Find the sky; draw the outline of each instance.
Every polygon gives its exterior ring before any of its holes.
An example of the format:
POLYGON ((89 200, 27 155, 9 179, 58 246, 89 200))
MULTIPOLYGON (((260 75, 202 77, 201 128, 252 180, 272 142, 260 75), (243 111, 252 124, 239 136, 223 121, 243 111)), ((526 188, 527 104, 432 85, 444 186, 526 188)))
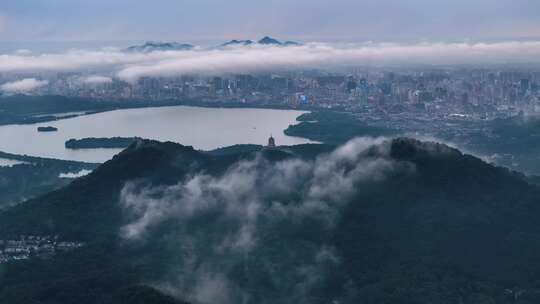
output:
POLYGON ((0 73, 26 73, 25 79, 20 77, 8 83, 1 84, 0 91, 17 92, 32 90, 48 84, 39 76, 40 72, 82 72, 81 82, 87 84, 109 83, 115 79, 134 82, 143 77, 171 77, 188 74, 202 74, 213 75, 249 72, 271 72, 291 69, 334 68, 371 65, 376 66, 524 64, 540 64, 540 0, 226 0, 0 0, 0 73), (160 51, 136 53, 122 51, 128 46, 150 40, 173 41, 198 45, 195 49, 188 51, 160 51), (222 48, 213 47, 231 39, 259 39, 267 35, 283 40, 294 40, 304 43, 293 47, 283 47, 258 45, 222 48))
POLYGON ((465 41, 530 40, 540 38, 540 1, 535 0, 285 0, 62 0, 2 0, 0 4, 0 42, 100 41, 149 40, 172 40, 184 42, 215 41, 237 38, 258 38, 269 35, 284 39, 294 39, 302 41, 345 41, 349 42, 380 41, 465 41))

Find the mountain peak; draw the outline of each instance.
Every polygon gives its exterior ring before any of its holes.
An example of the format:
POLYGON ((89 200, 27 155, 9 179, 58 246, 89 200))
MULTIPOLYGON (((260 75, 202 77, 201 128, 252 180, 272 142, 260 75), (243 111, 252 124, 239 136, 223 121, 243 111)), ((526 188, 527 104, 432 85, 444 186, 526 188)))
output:
POLYGON ((191 50, 195 47, 190 44, 173 42, 148 41, 141 45, 130 46, 125 51, 132 52, 141 52, 146 53, 144 52, 161 51, 172 51, 187 50, 191 50))
POLYGON ((396 138, 391 141, 391 156, 397 159, 406 160, 427 156, 436 157, 448 156, 457 157, 464 156, 460 151, 445 144, 434 142, 425 141, 409 138, 396 138))
POLYGON ((301 45, 300 43, 293 41, 288 41, 282 42, 276 39, 269 36, 266 36, 261 39, 257 41, 249 40, 250 39, 242 40, 234 39, 224 43, 220 45, 220 47, 237 46, 249 46, 255 44, 263 45, 284 46, 297 46, 301 45))
POLYGON ((257 42, 260 44, 267 45, 281 45, 283 44, 279 41, 275 39, 268 36, 266 36, 257 42))
POLYGON ((250 45, 254 43, 252 40, 238 40, 234 39, 230 41, 223 44, 221 45, 224 46, 232 46, 241 45, 245 46, 250 45))

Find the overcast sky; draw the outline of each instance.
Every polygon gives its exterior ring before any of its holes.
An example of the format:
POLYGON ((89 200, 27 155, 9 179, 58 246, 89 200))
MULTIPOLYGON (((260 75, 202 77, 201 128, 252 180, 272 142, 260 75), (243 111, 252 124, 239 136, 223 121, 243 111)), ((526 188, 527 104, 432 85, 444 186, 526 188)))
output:
POLYGON ((239 38, 254 38, 269 35, 284 39, 295 39, 305 41, 329 41, 333 40, 354 41, 409 41, 427 40, 431 41, 482 40, 511 40, 536 39, 540 37, 540 0, 0 0, 0 41, 76 41, 155 40, 197 41, 239 38))

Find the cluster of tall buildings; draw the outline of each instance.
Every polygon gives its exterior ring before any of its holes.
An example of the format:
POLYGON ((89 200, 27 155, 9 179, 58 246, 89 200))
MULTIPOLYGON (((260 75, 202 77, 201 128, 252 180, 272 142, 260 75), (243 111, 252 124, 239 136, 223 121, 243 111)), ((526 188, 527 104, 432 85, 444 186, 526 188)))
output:
MULTIPOLYGON (((313 108, 335 108, 344 109, 354 112, 361 112, 367 108, 385 113, 424 112, 435 114, 469 114, 489 116, 503 115, 523 110, 535 111, 540 109, 540 69, 526 68, 467 68, 383 69, 369 68, 330 72, 318 70, 260 74, 240 74, 216 76, 200 76, 188 75, 176 77, 158 78, 145 77, 131 83, 112 78, 110 81, 99 83, 86 83, 81 81, 82 75, 75 73, 67 73, 41 76, 48 80, 48 85, 36 90, 34 94, 53 94, 113 100, 133 99, 156 100, 186 100, 206 102, 239 103, 256 106, 269 106, 313 108)), ((17 76, 11 75, 0 75, 0 80, 5 81, 17 76)))

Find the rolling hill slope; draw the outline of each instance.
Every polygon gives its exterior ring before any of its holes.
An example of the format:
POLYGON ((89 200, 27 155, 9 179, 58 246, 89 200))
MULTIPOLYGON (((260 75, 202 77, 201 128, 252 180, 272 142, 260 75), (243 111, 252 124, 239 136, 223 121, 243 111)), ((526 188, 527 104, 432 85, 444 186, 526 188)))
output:
POLYGON ((0 214, 0 239, 12 239, 24 235, 51 235, 84 243, 81 249, 56 254, 50 259, 31 258, 25 261, 0 264, 0 303, 118 303, 136 297, 148 300, 139 303, 173 303, 183 301, 194 303, 413 303, 536 303, 540 298, 540 191, 520 174, 496 167, 444 145, 400 138, 386 141, 356 139, 340 147, 309 145, 271 149, 249 146, 209 153, 172 143, 139 141, 87 176, 62 189, 22 204, 0 214))

